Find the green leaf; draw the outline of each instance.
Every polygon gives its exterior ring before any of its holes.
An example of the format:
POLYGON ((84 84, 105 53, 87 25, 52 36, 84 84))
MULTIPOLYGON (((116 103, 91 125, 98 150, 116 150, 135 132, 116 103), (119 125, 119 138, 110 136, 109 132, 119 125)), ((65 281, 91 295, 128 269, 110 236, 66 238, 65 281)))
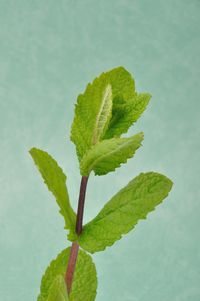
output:
POLYGON ((48 295, 47 301, 69 301, 68 295, 67 292, 67 288, 65 284, 64 277, 60 275, 59 275, 57 276, 56 276, 53 282, 50 287, 48 295))
POLYGON ((88 84, 84 93, 79 95, 77 101, 74 120, 72 125, 71 134, 71 140, 75 143, 79 162, 95 142, 96 143, 103 138, 105 132, 109 121, 111 117, 111 96, 113 99, 114 103, 127 99, 135 95, 134 89, 134 81, 129 72, 127 72, 123 67, 119 67, 107 72, 103 73, 90 84, 88 84), (110 86, 112 87, 112 95, 111 95, 111 91, 110 86))
POLYGON ((48 188, 52 192, 55 197, 58 204, 60 208, 60 212, 63 216, 65 220, 65 228, 68 229, 74 230, 75 224, 76 216, 70 204, 69 197, 66 185, 66 176, 58 165, 56 161, 46 152, 37 148, 33 148, 29 151, 48 188))
POLYGON ((112 245, 116 241, 120 239, 122 235, 127 233, 142 219, 146 219, 147 214, 155 209, 155 207, 161 203, 167 196, 172 187, 172 183, 170 179, 158 173, 152 172, 142 173, 130 182, 126 187, 121 190, 110 200, 93 220, 84 226, 83 231, 79 239, 79 243, 82 248, 92 253, 103 250, 107 247, 112 245))
POLYGON ((129 138, 113 138, 108 140, 104 140, 100 142, 91 148, 83 158, 80 165, 81 171, 82 176, 88 176, 92 169, 95 173, 95 175, 102 175, 106 174, 111 171, 114 171, 118 166, 119 168, 121 163, 126 163, 128 158, 132 157, 137 149, 141 146, 141 143, 143 139, 143 133, 139 133, 129 138))
POLYGON ((146 108, 148 104, 151 97, 151 95, 146 93, 143 93, 139 94, 135 93, 131 98, 125 99, 121 99, 116 98, 113 100, 113 104, 112 117, 108 126, 108 128, 104 136, 104 139, 109 139, 113 137, 118 137, 122 134, 127 132, 130 126, 139 118, 146 108))
MULTIPOLYGON (((90 255, 86 254, 83 250, 79 250, 72 286, 71 292, 69 297, 70 301, 94 301, 96 296, 97 283, 97 279, 95 266, 92 260, 90 255)), ((41 283, 40 294, 38 297, 38 301, 49 301, 47 298, 50 292, 52 284, 57 276, 60 275, 64 277, 70 253, 70 248, 67 248, 60 253, 55 260, 52 261, 50 265, 47 269, 42 279, 41 283)))

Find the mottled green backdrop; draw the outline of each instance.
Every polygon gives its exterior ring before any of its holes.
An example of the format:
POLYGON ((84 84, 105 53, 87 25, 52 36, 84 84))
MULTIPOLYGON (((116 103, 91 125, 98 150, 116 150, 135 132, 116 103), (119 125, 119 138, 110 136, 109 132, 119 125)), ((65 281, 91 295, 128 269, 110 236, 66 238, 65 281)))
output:
POLYGON ((68 245, 63 227, 64 223, 53 198, 44 185, 28 153, 29 149, 34 146, 45 149, 55 157, 68 176, 68 186, 72 203, 76 209, 80 179, 74 146, 69 140, 70 129, 76 97, 94 77, 103 71, 122 65, 135 75, 137 91, 147 91, 153 95, 152 101, 143 116, 129 132, 134 133, 142 130, 146 133, 143 146, 128 164, 115 172, 103 177, 91 177, 88 190, 85 214, 85 222, 93 217, 108 199, 118 190, 141 171, 158 171, 167 175, 174 181, 174 188, 168 199, 132 232, 106 251, 93 256, 97 267, 99 283, 97 301, 200 301, 200 234, 199 214, 200 204, 200 129, 199 125, 200 103, 199 95, 200 55, 200 0, 153 0, 81 0, 0 0, 0 192, 0 301, 36 301, 42 274, 50 261, 57 253, 68 245))

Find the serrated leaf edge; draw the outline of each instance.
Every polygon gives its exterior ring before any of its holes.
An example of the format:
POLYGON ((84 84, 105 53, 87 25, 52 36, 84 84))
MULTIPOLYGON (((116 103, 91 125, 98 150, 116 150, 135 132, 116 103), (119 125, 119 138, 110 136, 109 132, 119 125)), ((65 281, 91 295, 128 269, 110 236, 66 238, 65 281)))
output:
MULTIPOLYGON (((84 163, 85 158, 87 158, 88 152, 97 146, 98 145, 95 145, 86 153, 82 159, 80 164, 80 168, 82 176, 87 176, 90 174, 97 162, 101 161, 102 159, 103 158, 115 153, 129 144, 133 143, 132 142, 131 138, 135 137, 137 135, 141 135, 141 142, 143 141, 144 137, 144 133, 142 132, 139 133, 131 137, 125 138, 116 138, 106 139, 102 141, 110 140, 123 139, 127 139, 127 141, 125 143, 114 150, 111 151, 97 158, 93 163, 89 169, 88 174, 85 175, 83 172, 82 167, 83 161, 84 163)), ((142 143, 138 143, 138 147, 137 147, 132 155, 128 156, 112 169, 108 171, 110 172, 113 172, 123 164, 127 163, 127 161, 133 157, 136 152, 142 145, 142 143)), ((95 175, 99 175, 99 174, 94 171, 95 175)), ((103 172, 101 175, 105 175, 103 172)), ((99 143, 101 143, 100 141, 99 143)))

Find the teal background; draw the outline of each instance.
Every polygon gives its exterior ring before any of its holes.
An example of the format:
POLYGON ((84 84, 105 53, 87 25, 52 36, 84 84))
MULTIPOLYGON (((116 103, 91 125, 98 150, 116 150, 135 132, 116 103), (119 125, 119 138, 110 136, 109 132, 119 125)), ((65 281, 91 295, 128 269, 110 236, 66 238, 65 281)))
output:
POLYGON ((97 267, 99 283, 96 301, 196 301, 200 300, 199 202, 200 192, 199 178, 200 172, 200 136, 199 119, 200 103, 199 99, 200 47, 200 0, 171 0, 165 1, 97 0, 47 0, 0 0, 0 184, 0 301, 35 301, 39 291, 40 279, 49 262, 64 248, 69 245, 63 228, 64 224, 53 197, 46 189, 28 153, 32 145, 46 150, 55 157, 68 176, 67 182, 72 204, 76 209, 80 178, 74 145, 69 141, 69 136, 76 96, 83 91, 87 83, 103 71, 121 65, 127 68, 135 77, 137 90, 150 92, 153 96, 149 107, 135 126, 131 128, 130 133, 145 131, 145 139, 143 146, 129 162, 115 172, 103 177, 91 177, 88 189, 85 216, 85 221, 91 219, 111 196, 130 180, 142 171, 157 171, 168 175, 174 182, 173 190, 168 199, 136 227, 135 231, 129 234, 105 252, 95 254, 93 258, 97 267))

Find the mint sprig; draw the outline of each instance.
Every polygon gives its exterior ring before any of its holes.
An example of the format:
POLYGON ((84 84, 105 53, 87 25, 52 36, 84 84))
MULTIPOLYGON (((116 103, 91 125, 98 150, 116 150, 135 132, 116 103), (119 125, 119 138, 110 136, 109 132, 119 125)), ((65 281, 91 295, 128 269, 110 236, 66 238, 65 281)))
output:
POLYGON ((124 235, 132 230, 139 221, 145 219, 168 195, 172 187, 172 181, 164 175, 154 172, 141 173, 111 198, 93 220, 83 226, 83 216, 87 185, 89 177, 92 172, 99 176, 112 172, 133 157, 136 151, 141 145, 143 138, 142 132, 129 137, 122 136, 137 120, 145 110, 151 97, 149 93, 138 93, 135 88, 135 82, 130 73, 124 67, 118 67, 102 74, 87 85, 85 91, 78 96, 71 132, 71 140, 75 145, 80 167, 81 180, 77 213, 76 215, 70 203, 66 182, 66 176, 53 158, 45 151, 35 148, 30 149, 30 153, 48 188, 54 195, 65 221, 65 228, 69 231, 68 240, 72 242, 72 246, 62 251, 55 260, 51 262, 42 279, 40 293, 37 301, 94 301, 96 296, 97 284, 96 270, 91 258, 85 251, 92 253, 105 250, 107 246, 111 246, 124 235))

